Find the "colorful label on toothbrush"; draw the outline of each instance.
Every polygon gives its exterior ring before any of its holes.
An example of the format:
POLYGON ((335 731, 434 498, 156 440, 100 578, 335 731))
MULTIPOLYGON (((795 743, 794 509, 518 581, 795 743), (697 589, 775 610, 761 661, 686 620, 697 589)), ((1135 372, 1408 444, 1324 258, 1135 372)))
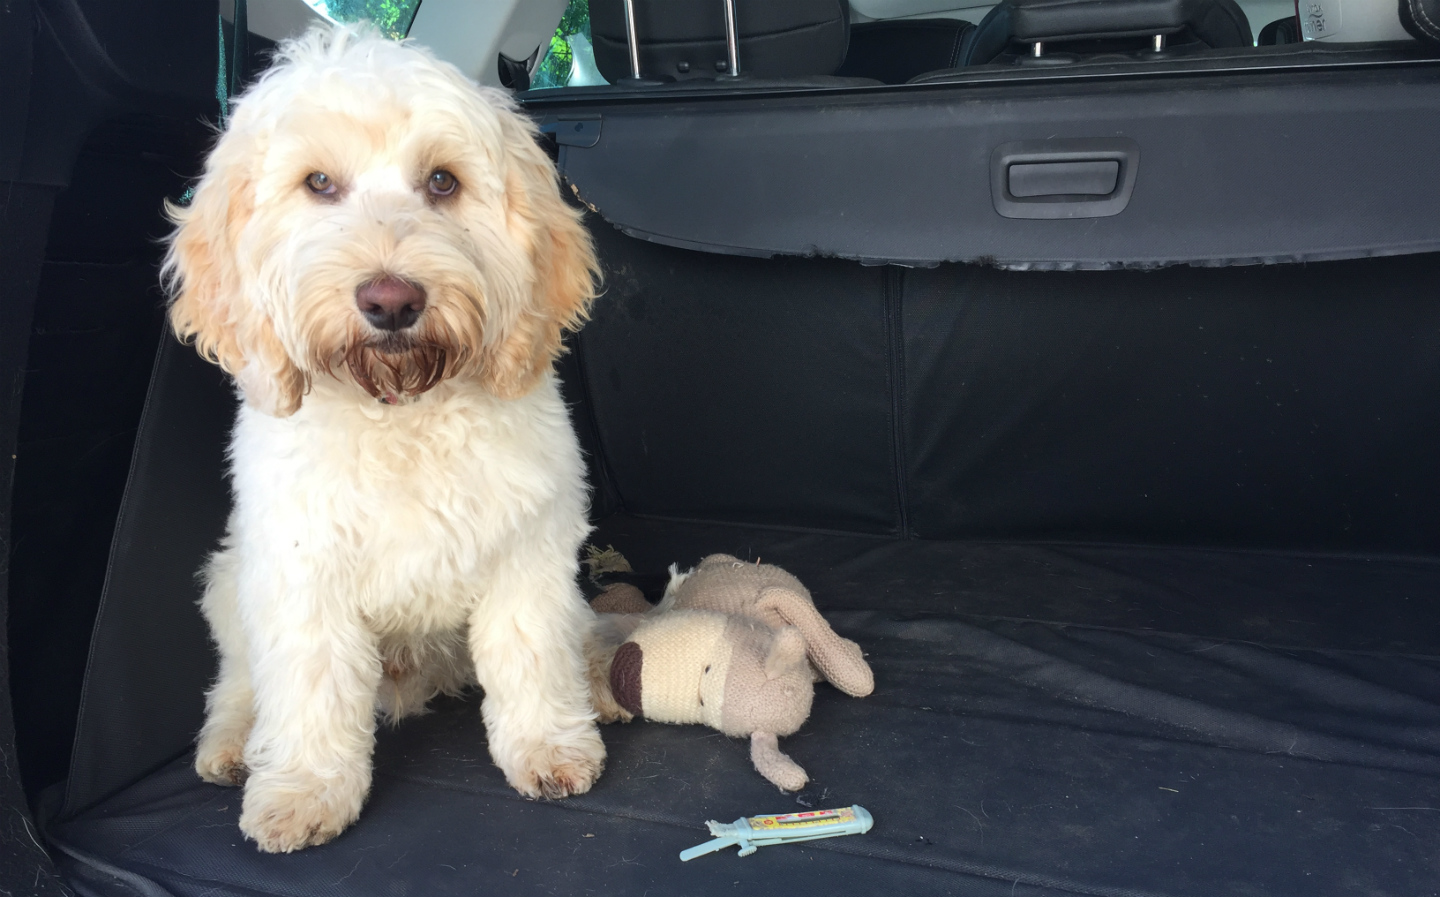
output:
POLYGON ((748 817, 747 821, 753 830, 758 832, 791 830, 852 823, 857 820, 853 808, 847 807, 838 809, 813 811, 801 813, 748 817))

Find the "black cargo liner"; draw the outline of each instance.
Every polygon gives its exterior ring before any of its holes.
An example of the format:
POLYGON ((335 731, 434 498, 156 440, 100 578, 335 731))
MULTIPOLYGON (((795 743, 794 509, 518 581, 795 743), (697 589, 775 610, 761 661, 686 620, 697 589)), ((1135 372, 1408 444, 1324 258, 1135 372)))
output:
POLYGON ((784 564, 808 581, 839 631, 865 644, 879 684, 873 696, 858 701, 822 686, 810 723, 784 746, 813 776, 799 800, 779 793, 751 769, 745 745, 701 728, 636 723, 606 727, 608 770, 590 795, 556 803, 527 803, 510 791, 487 757, 477 700, 453 701, 380 737, 374 793, 359 823, 335 842, 288 857, 261 856, 238 834, 239 793, 199 782, 185 756, 49 834, 68 856, 70 871, 101 893, 237 894, 731 893, 735 887, 801 890, 896 887, 913 894, 1435 894, 1440 817, 1433 809, 1440 764, 1440 659, 1404 652, 1436 641, 1436 624, 1427 606, 1440 581, 1437 562, 1153 548, 915 542, 616 517, 596 532, 646 571, 713 549, 784 564), (868 807, 878 822, 869 836, 680 863, 675 853, 705 839, 702 820, 852 803, 868 807), (119 888, 88 855, 154 884, 119 888), (1334 607, 1329 619, 1301 619, 1304 607, 1334 607))
POLYGON ((982 895, 1436 894, 1440 875, 1440 557, 1435 445, 1440 409, 1419 399, 1440 392, 1440 310, 1425 292, 1440 267, 1437 256, 1253 269, 1035 274, 953 265, 917 272, 830 260, 760 260, 687 252, 631 239, 597 225, 609 287, 561 368, 595 483, 596 545, 613 545, 651 577, 715 551, 784 565, 805 580, 838 630, 863 644, 876 671, 876 694, 858 701, 821 685, 809 724, 782 745, 813 777, 799 798, 778 792, 751 769, 745 745, 702 728, 635 723, 605 728, 609 767, 590 795, 550 804, 521 801, 489 761, 475 695, 379 734, 376 786, 361 820, 333 843, 289 856, 262 856, 238 834, 239 792, 200 783, 187 764, 211 662, 190 576, 224 520, 221 453, 232 396, 215 371, 167 339, 159 356, 96 632, 68 795, 49 794, 47 832, 81 893, 162 895, 536 893, 727 894, 743 888, 982 895), (851 802, 871 809, 877 825, 867 836, 680 863, 675 853, 704 839, 703 820, 851 802))

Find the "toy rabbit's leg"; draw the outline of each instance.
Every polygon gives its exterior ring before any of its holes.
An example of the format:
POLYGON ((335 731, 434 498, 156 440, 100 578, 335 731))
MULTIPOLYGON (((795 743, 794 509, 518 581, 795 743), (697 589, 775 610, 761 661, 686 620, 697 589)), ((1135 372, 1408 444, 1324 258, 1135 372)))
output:
POLYGON ((751 756, 753 764, 762 775, 783 791, 796 791, 804 787, 809 778, 803 769, 779 749, 777 736, 772 733, 756 732, 751 735, 751 756))

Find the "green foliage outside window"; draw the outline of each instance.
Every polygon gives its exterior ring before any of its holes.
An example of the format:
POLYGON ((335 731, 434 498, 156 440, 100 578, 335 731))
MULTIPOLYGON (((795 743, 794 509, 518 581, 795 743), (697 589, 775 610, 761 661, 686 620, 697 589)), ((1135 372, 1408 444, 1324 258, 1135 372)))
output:
POLYGON ((588 41, 590 37, 590 18, 587 0, 570 0, 540 64, 532 77, 532 88, 563 87, 568 83, 572 72, 573 54, 568 37, 581 33, 588 41))
POLYGON ((373 23, 386 35, 395 39, 402 39, 408 31, 420 0, 312 0, 311 5, 334 21, 346 23, 367 20, 373 23))

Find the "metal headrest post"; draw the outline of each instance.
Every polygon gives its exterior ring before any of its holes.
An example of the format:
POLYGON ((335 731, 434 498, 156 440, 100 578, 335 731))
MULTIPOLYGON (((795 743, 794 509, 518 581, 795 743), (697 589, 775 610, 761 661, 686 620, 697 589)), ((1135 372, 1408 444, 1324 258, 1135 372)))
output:
POLYGON ((631 75, 634 80, 639 80, 641 76, 640 69, 638 39, 634 9, 634 0, 624 0, 624 8, 626 20, 626 33, 631 75))
POLYGON ((741 75, 738 56, 738 32, 735 9, 735 0, 723 0, 725 19, 725 30, 727 54, 728 72, 731 77, 741 75))

